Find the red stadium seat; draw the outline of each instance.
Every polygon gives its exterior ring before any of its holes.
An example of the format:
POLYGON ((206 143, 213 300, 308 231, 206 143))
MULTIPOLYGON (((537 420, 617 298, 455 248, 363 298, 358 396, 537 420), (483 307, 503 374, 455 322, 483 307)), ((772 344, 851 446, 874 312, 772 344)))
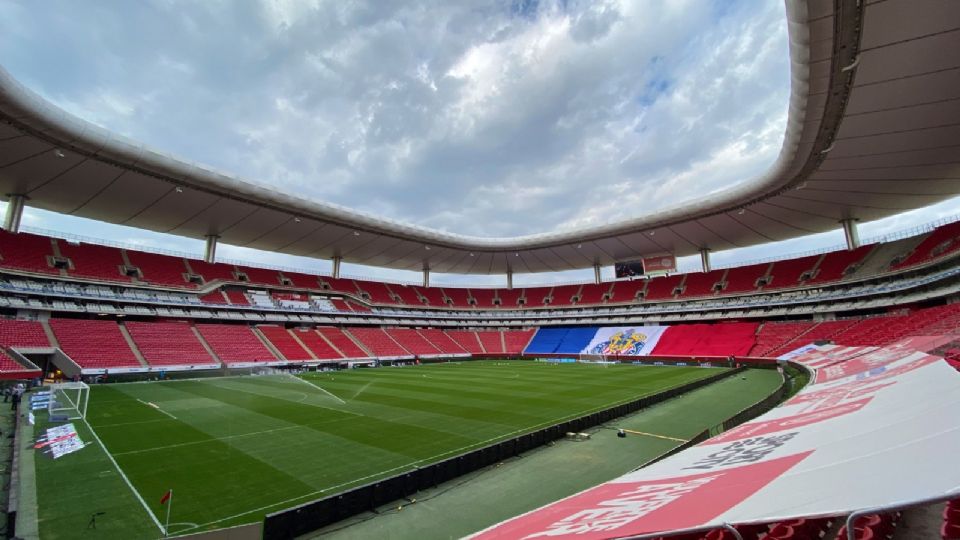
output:
POLYGON ((941 533, 941 540, 960 540, 960 524, 944 523, 940 529, 941 533))

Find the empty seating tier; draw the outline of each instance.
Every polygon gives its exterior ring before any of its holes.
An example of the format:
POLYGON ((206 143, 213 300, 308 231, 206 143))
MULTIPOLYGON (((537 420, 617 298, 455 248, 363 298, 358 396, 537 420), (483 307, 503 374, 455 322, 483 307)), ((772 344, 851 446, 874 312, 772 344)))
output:
POLYGON ((504 345, 502 339, 501 331, 477 331, 476 334, 483 347, 485 353, 490 354, 502 354, 504 351, 504 345))
POLYGON ((473 307, 469 300, 469 289, 451 288, 444 288, 443 291, 446 297, 451 300, 451 307, 465 309, 473 307))
POLYGON ((665 277, 657 277, 649 280, 644 298, 645 301, 651 301, 673 299, 675 290, 681 285, 684 275, 674 275, 665 277))
POLYGON ((555 306, 568 306, 574 303, 573 297, 579 297, 581 285, 566 285, 562 286, 554 287, 551 293, 552 299, 550 305, 555 306))
POLYGON ((338 328, 330 327, 321 327, 316 330, 325 338, 346 358, 364 358, 369 356, 353 339, 338 328))
POLYGON ((783 347, 814 327, 817 324, 813 322, 769 322, 761 325, 760 329, 756 336, 756 343, 749 353, 749 356, 760 357, 771 356, 770 353, 783 347))
POLYGON ((222 263, 215 263, 211 264, 201 260, 189 259, 187 262, 194 273, 201 276, 206 284, 215 280, 228 281, 237 281, 234 271, 234 266, 222 263))
POLYGON ((681 296, 684 298, 700 297, 713 295, 716 293, 718 284, 721 282, 726 271, 725 268, 704 273, 692 273, 688 274, 684 283, 684 290, 681 296))
POLYGON ((310 329, 296 329, 292 331, 299 339, 314 355, 318 360, 326 360, 343 358, 343 355, 333 347, 330 343, 314 330, 310 329))
POLYGON ((24 233, 13 234, 0 229, 0 261, 2 267, 25 271, 48 274, 59 274, 58 270, 50 265, 47 259, 53 255, 51 238, 24 233))
POLYGON ((545 305, 546 301, 550 294, 552 287, 535 287, 524 289, 523 296, 525 300, 524 306, 529 307, 542 307, 545 305))
POLYGON ((473 297, 476 302, 476 307, 480 309, 496 309, 498 306, 494 303, 497 291, 494 289, 470 289, 469 294, 473 297))
POLYGON ((393 328, 386 331, 390 337, 406 350, 415 355, 437 355, 442 352, 415 329, 403 328, 393 328))
POLYGON ((6 319, 0 319, 0 346, 7 347, 19 347, 30 348, 49 347, 50 343, 41 323, 37 321, 6 319))
POLYGON ((0 349, 0 373, 8 373, 27 372, 31 371, 26 368, 7 354, 4 350, 0 349))
POLYGON ((824 283, 842 280, 850 272, 851 272, 862 263, 868 254, 877 246, 872 244, 849 251, 845 250, 831 252, 825 255, 823 259, 818 266, 815 276, 806 284, 824 283))
POLYGON ((814 269, 822 255, 815 255, 806 257, 778 261, 774 263, 770 273, 770 282, 764 289, 776 289, 798 287, 802 286, 805 280, 810 278, 814 274, 814 269))
POLYGON ((276 270, 244 266, 238 266, 237 268, 238 272, 246 275, 249 283, 275 286, 282 285, 280 278, 279 272, 276 270))
POLYGON ((745 292, 755 292, 759 288, 757 283, 760 278, 766 275, 770 267, 770 263, 765 263, 748 266, 729 268, 726 279, 726 285, 723 291, 725 294, 745 292))
POLYGON ((483 348, 477 336, 476 332, 463 330, 449 330, 445 333, 466 351, 472 354, 483 354, 484 352, 483 348))
POLYGON ((349 328, 349 333, 364 345, 364 347, 378 357, 403 356, 409 356, 411 353, 405 349, 393 339, 381 328, 349 328))
POLYGON ((182 257, 170 256, 130 250, 126 250, 127 257, 131 265, 139 269, 141 274, 141 280, 152 284, 177 287, 196 287, 185 279, 187 268, 182 257))
POLYGON ((359 289, 368 295, 370 302, 377 304, 386 304, 391 305, 396 303, 391 294, 391 290, 386 284, 377 282, 354 280, 359 289))
POLYGON ((180 321, 169 322, 129 322, 125 324, 126 328, 144 359, 152 366, 183 365, 207 365, 216 363, 200 342, 189 323, 180 321))
POLYGON ((264 336, 281 354, 286 359, 292 361, 308 361, 313 359, 310 354, 294 337, 287 329, 281 326, 269 325, 263 325, 256 327, 264 336))
POLYGON ((216 355, 225 363, 238 363, 271 362, 277 361, 276 357, 270 352, 249 326, 243 325, 215 324, 196 324, 197 329, 216 355))
POLYGON ((50 319, 50 325, 63 351, 83 368, 109 368, 142 367, 121 332, 115 321, 102 320, 50 319))
POLYGON ((61 256, 68 258, 72 264, 68 272, 72 276, 99 279, 109 281, 131 281, 131 277, 124 275, 121 270, 124 265, 121 249, 91 244, 76 244, 65 241, 58 241, 61 256))
POLYGON ((468 352, 456 341, 443 331, 439 329, 421 329, 417 331, 440 351, 446 354, 462 354, 468 352))
POLYGON ((423 304, 415 288, 404 285, 391 285, 390 289, 399 297, 402 304, 410 306, 422 306, 423 304))
POLYGON ((505 346, 505 353, 511 355, 518 355, 522 353, 536 331, 534 328, 527 330, 505 330, 502 332, 505 346))

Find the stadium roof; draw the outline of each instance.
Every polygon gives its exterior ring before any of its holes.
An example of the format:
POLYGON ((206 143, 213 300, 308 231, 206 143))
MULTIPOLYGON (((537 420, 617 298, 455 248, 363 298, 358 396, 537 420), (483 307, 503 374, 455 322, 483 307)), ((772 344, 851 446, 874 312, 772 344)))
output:
POLYGON ((791 62, 791 97, 786 131, 778 159, 764 175, 705 198, 629 220, 601 226, 509 238, 470 237, 389 220, 323 202, 308 200, 188 163, 112 133, 69 114, 28 90, 0 67, 0 195, 22 194, 31 207, 193 238, 217 235, 223 243, 289 254, 323 258, 341 257, 345 262, 400 269, 453 273, 516 273, 569 270, 667 252, 680 256, 695 254, 702 248, 719 251, 837 229, 842 219, 870 221, 941 201, 960 192, 960 56, 945 52, 960 50, 960 3, 941 1, 786 0, 791 62))

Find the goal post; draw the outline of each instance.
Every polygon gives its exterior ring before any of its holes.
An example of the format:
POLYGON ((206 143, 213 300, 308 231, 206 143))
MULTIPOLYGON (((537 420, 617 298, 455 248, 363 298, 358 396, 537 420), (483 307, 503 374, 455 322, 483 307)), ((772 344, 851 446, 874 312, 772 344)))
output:
POLYGON ((51 421, 85 419, 89 400, 89 386, 82 382, 66 382, 49 385, 50 397, 48 404, 48 416, 51 421))

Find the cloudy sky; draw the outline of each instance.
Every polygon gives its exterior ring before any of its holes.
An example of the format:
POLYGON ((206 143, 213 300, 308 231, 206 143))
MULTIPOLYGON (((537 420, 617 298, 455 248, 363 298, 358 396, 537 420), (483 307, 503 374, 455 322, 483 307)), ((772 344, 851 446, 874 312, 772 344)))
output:
MULTIPOLYGON (((783 134, 789 90, 787 39, 783 3, 773 0, 670 0, 576 1, 496 0, 484 2, 266 0, 262 1, 56 1, 6 0, 0 4, 0 62, 19 80, 69 112, 167 152, 260 183, 388 217, 461 234, 502 237, 615 221, 688 200, 762 173, 775 159, 783 134)), ((26 225, 199 254, 201 242, 28 210, 26 225)), ((839 232, 768 247, 717 254, 717 262, 826 247, 843 241, 839 232)), ((220 253, 228 257, 326 271, 329 263, 223 246, 220 253)), ((867 226, 864 235, 885 233, 950 213, 953 203, 867 226)), ((416 280, 416 274, 352 267, 350 273, 416 280)), ((533 281, 587 277, 589 271, 529 278, 533 281)), ((472 284, 500 279, 469 277, 472 284)))

